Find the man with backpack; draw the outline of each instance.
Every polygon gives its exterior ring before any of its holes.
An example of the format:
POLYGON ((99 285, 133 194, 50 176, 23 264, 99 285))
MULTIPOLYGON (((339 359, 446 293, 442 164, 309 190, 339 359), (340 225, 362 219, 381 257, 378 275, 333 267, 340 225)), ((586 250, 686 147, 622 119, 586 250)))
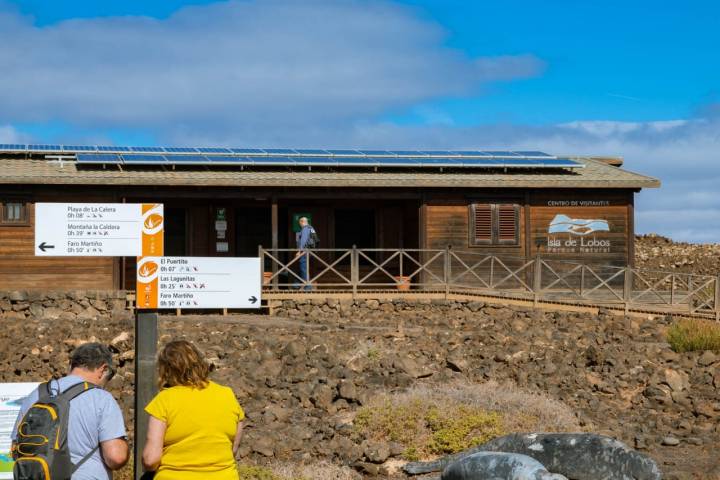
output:
POLYGON ((70 371, 67 376, 41 384, 23 403, 13 433, 13 455, 15 459, 14 480, 111 480, 111 471, 121 469, 128 462, 129 454, 124 421, 120 407, 110 393, 102 389, 114 375, 112 355, 108 347, 98 343, 86 343, 75 349, 71 356, 70 371))
POLYGON ((309 255, 307 250, 319 247, 319 237, 314 229, 310 224, 308 218, 303 216, 298 219, 298 223, 301 229, 296 235, 296 239, 298 251, 296 257, 300 256, 299 263, 300 276, 305 285, 304 290, 312 290, 312 286, 309 282, 309 255))

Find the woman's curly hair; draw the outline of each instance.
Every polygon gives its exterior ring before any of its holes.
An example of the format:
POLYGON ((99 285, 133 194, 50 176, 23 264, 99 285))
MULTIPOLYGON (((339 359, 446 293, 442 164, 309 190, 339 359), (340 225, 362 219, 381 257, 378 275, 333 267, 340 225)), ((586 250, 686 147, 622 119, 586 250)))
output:
POLYGON ((178 340, 167 343, 158 356, 158 381, 160 389, 176 386, 185 386, 197 388, 205 388, 208 383, 208 378, 210 370, 209 366, 198 349, 191 343, 185 340, 178 340))

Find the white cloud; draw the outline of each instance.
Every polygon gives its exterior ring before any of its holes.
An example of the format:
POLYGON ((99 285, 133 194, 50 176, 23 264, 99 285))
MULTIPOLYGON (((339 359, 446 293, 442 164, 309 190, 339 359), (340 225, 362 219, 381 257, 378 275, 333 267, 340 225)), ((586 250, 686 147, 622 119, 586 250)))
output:
POLYGON ((0 143, 10 144, 17 143, 22 143, 26 141, 28 137, 22 134, 16 130, 13 126, 9 125, 0 125, 0 143))
POLYGON ((137 17, 76 19, 41 28, 14 13, 0 13, 0 64, 4 65, 0 82, 0 122, 43 122, 56 119, 84 126, 149 128, 166 135, 205 137, 232 134, 237 144, 263 130, 335 126, 435 98, 473 93, 487 82, 533 76, 543 69, 543 62, 530 55, 469 58, 464 53, 443 46, 445 32, 436 24, 420 19, 415 10, 385 1, 327 0, 261 0, 224 2, 184 8, 165 20, 137 17))

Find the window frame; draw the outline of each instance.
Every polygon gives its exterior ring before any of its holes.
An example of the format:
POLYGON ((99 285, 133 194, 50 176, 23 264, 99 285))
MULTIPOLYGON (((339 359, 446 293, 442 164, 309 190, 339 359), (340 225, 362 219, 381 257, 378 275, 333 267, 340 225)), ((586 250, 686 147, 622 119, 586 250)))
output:
POLYGON ((29 203, 27 200, 15 198, 6 198, 0 200, 0 226, 5 227, 22 227, 30 225, 30 220, 29 203), (17 221, 12 221, 6 220, 6 209, 8 204, 20 204, 21 208, 21 219, 17 221))
POLYGON ((493 247, 521 247, 522 206, 519 202, 508 199, 509 200, 475 201, 471 202, 468 206, 468 246, 472 248, 493 247), (515 230, 515 239, 509 240, 500 238, 500 206, 510 206, 514 208, 515 230), (489 206, 491 213, 491 239, 478 239, 475 234, 476 230, 476 211, 479 206, 489 206))

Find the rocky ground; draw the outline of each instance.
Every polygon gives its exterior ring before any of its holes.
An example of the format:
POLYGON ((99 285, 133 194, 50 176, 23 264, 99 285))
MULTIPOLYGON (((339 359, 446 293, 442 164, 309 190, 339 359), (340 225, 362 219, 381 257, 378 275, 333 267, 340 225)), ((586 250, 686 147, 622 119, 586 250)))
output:
POLYGON ((636 264, 638 268, 675 272, 693 273, 705 275, 720 275, 720 243, 712 244, 693 244, 678 242, 674 242, 668 238, 653 234, 636 237, 636 264))
MULTIPOLYGON (((286 303, 271 316, 244 316, 162 317, 161 340, 184 337, 198 343, 215 366, 214 379, 233 387, 249 418, 241 455, 246 463, 265 463, 272 461, 306 462, 321 459, 353 466, 368 476, 387 476, 392 458, 400 453, 395 446, 370 444, 357 436, 352 426, 353 413, 376 394, 401 390, 418 383, 440 385, 450 382, 512 381, 523 389, 540 392, 567 404, 576 414, 581 425, 618 438, 654 457, 666 473, 666 478, 719 478, 717 450, 720 445, 720 357, 710 353, 675 354, 665 341, 664 332, 671 319, 633 319, 614 316, 534 311, 478 303, 423 302, 418 304, 372 301, 286 303)), ((78 342, 96 339, 113 345, 121 368, 110 388, 123 407, 131 426, 134 356, 131 317, 119 307, 118 299, 99 297, 91 301, 73 294, 53 299, 30 297, 17 292, 0 297, 3 327, 0 342, 0 381, 39 381, 64 371, 69 352, 78 342)))

